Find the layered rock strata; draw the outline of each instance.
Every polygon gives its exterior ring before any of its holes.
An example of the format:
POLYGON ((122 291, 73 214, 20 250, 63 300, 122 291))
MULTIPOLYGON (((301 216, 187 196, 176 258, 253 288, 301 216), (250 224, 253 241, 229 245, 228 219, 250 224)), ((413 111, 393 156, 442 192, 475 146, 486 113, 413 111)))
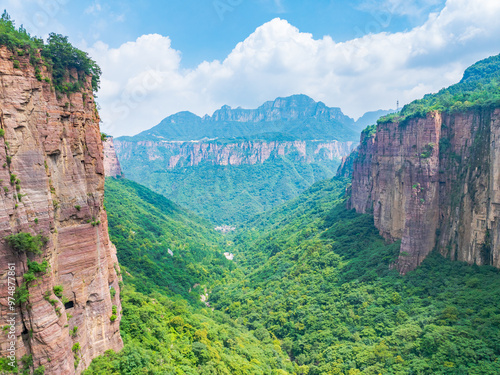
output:
POLYGON ((146 162, 157 161, 162 161, 169 170, 181 166, 195 166, 205 162, 215 165, 230 165, 235 166, 245 164, 251 165, 260 164, 275 156, 288 156, 293 155, 295 159, 308 163, 316 161, 327 161, 338 160, 347 155, 352 151, 355 145, 353 142, 321 141, 247 141, 223 143, 213 142, 183 142, 163 141, 159 142, 147 141, 134 142, 130 141, 123 141, 116 139, 115 144, 116 151, 121 160, 128 160, 132 158, 143 157, 146 162))
MULTIPOLYGON (((0 140, 0 319, 5 322, 9 312, 8 264, 13 264, 15 271, 15 283, 18 290, 24 285, 28 286, 29 296, 26 301, 15 306, 15 353, 21 368, 20 357, 31 354, 34 368, 44 366, 46 374, 79 374, 93 359, 108 349, 119 350, 122 346, 119 327, 121 309, 119 295, 119 270, 115 248, 109 239, 106 213, 103 207, 104 182, 103 147, 100 137, 99 120, 92 92, 90 77, 82 91, 66 95, 54 91, 49 82, 37 80, 28 56, 15 56, 19 63, 16 69, 10 50, 0 46, 0 127, 3 135, 0 140), (18 252, 5 240, 6 236, 20 233, 43 236, 45 240, 41 254, 18 252), (24 275, 29 272, 28 263, 47 261, 49 267, 43 272, 35 272, 37 280, 28 281, 24 275)), ((11 340, 2 333, 0 340, 2 358, 7 355, 11 340)), ((44 67, 40 74, 49 81, 51 76, 44 67)))
POLYGON ((363 139, 353 166, 353 178, 349 206, 361 213, 373 213, 376 226, 384 237, 391 241, 401 240, 401 252, 396 266, 402 274, 416 268, 435 247, 444 255, 471 264, 500 266, 500 109, 485 108, 454 114, 432 112, 425 118, 414 118, 403 123, 393 122, 379 124, 376 133, 363 139))

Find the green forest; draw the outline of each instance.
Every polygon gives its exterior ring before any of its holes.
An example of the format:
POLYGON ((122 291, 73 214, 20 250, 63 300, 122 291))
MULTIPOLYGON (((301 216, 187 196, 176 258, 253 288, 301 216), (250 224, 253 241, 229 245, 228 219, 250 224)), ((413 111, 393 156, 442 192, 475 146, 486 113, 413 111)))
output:
POLYGON ((164 162, 149 162, 149 171, 144 170, 145 157, 138 151, 133 160, 124 161, 123 166, 126 171, 126 176, 135 181, 139 181, 150 188, 218 225, 228 224, 232 225, 242 223, 259 213, 269 210, 297 196, 315 182, 328 178, 333 176, 339 164, 337 160, 313 163, 308 164, 301 161, 295 161, 292 156, 279 156, 273 157, 261 164, 232 166, 211 165, 208 161, 197 166, 187 167, 180 166, 173 169, 167 169, 164 162))
MULTIPOLYGON (((394 267, 401 244, 384 241, 374 224, 373 216, 359 214, 346 207, 351 182, 348 174, 332 178, 335 165, 298 164, 286 158, 278 158, 271 163, 228 169, 203 164, 188 171, 175 170, 168 175, 159 170, 146 177, 143 163, 137 161, 130 178, 142 181, 147 187, 125 178, 106 178, 104 200, 111 240, 116 246, 119 263, 121 311, 113 304, 111 322, 121 316, 120 331, 125 346, 119 353, 109 350, 92 361, 83 375, 251 375, 360 375, 500 375, 500 269, 489 266, 478 266, 450 260, 433 251, 416 270, 400 275, 394 267), (239 224, 235 231, 223 235, 213 228, 218 224, 232 224, 231 219, 239 224), (186 178, 179 184, 181 171, 186 178), (185 194, 196 189, 195 196, 185 194)), ((46 41, 30 35, 22 26, 17 28, 6 11, 0 18, 0 44, 11 50, 13 70, 33 69, 36 79, 60 95, 83 90, 90 76, 94 93, 99 89, 101 70, 88 54, 73 47, 65 36, 51 33, 46 41)), ((425 116, 431 111, 449 113, 500 106, 500 55, 480 61, 467 69, 459 83, 406 105, 400 112, 382 118, 378 122, 398 121, 402 126, 408 119, 425 116)), ((50 239, 42 234, 20 232, 4 236, 5 245, 16 254, 44 255, 50 239)), ((29 301, 29 288, 50 270, 51 257, 39 262, 26 258, 26 269, 10 303, 21 305, 29 301)), ((290 132, 284 136, 282 123, 271 124, 272 139, 294 137, 301 132, 312 138, 335 133, 334 121, 319 119, 303 133, 304 120, 290 121, 290 132)), ((4 357, 0 361, 1 373, 12 371, 44 375, 44 365, 33 369, 34 355, 25 354, 13 368, 4 357)), ((345 118, 337 139, 352 139, 354 123, 345 118)), ((22 339, 26 348, 43 335, 33 336, 33 329, 23 326, 22 339)), ((55 285, 43 295, 53 306, 52 292, 62 299, 63 285, 55 285)), ((378 125, 371 125, 362 132, 361 143, 366 142, 376 131, 378 125)), ((235 123, 226 120, 213 134, 225 134, 235 123)), ((189 134, 192 129, 181 129, 193 116, 183 113, 179 128, 189 134)), ((252 129, 240 128, 235 136, 257 136, 252 129)), ((345 172, 356 157, 356 151, 346 163, 345 172)), ((433 148, 423 150, 422 159, 427 159, 433 148)), ((21 314, 34 314, 27 304, 21 314)), ((73 343, 74 355, 80 350, 80 343, 73 343)), ((484 247, 491 246, 489 231, 484 247)), ((22 222, 21 215, 9 220, 22 222)), ((116 296, 117 290, 110 287, 110 293, 116 296)))
POLYGON ((127 251, 123 250, 123 234, 127 229, 137 231, 119 207, 122 202, 140 223, 149 220, 146 215, 156 194, 141 186, 124 179, 108 179, 106 183, 106 207, 110 217, 110 234, 118 249, 118 254, 125 276, 122 294, 123 314, 121 329, 126 348, 118 353, 109 352, 95 360, 85 374, 410 374, 498 374, 500 370, 500 306, 497 298, 500 291, 500 271, 492 267, 471 266, 433 254, 416 270, 402 277, 390 267, 397 256, 399 244, 388 244, 379 236, 370 216, 357 214, 345 208, 345 189, 350 181, 339 177, 317 183, 297 198, 275 209, 250 220, 243 229, 224 237, 203 226, 206 222, 164 200, 164 207, 171 221, 164 219, 148 224, 147 230, 167 237, 179 228, 191 238, 190 227, 200 235, 190 241, 193 257, 200 248, 202 268, 211 269, 210 274, 199 273, 188 267, 178 269, 174 279, 184 280, 171 289, 169 284, 153 285, 158 278, 144 276, 160 267, 170 274, 169 263, 175 260, 165 257, 157 262, 142 262, 140 268, 134 268, 135 259, 154 259, 154 252, 144 252, 144 247, 152 238, 138 236, 127 251), (210 307, 200 302, 196 295, 204 294, 203 288, 207 288, 210 307), (225 262, 220 256, 225 250, 235 254, 234 262, 225 262), (189 293, 188 284, 200 283, 195 293, 189 293), (212 245, 202 251, 204 243, 212 245))

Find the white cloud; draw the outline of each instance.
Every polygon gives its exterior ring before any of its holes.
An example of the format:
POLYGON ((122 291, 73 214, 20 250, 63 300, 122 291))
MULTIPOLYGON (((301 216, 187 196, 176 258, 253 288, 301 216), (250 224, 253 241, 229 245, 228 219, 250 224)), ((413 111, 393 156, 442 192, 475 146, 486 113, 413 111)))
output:
POLYGON ((103 80, 99 100, 102 108, 103 130, 115 135, 134 134, 155 125, 168 115, 183 110, 189 110, 201 115, 212 112, 224 104, 252 108, 280 96, 303 93, 332 106, 339 106, 350 116, 357 117, 369 110, 395 107, 396 100, 405 103, 458 81, 466 67, 477 60, 500 52, 499 32, 500 2, 496 0, 448 0, 441 13, 431 14, 424 24, 406 32, 372 34, 342 43, 335 43, 330 36, 315 40, 311 34, 301 32, 284 20, 276 19, 261 26, 245 40, 237 45, 224 61, 203 62, 196 69, 184 70, 181 66, 181 53, 171 48, 170 38, 157 35, 146 35, 113 50, 99 42, 89 51, 103 68, 103 80))

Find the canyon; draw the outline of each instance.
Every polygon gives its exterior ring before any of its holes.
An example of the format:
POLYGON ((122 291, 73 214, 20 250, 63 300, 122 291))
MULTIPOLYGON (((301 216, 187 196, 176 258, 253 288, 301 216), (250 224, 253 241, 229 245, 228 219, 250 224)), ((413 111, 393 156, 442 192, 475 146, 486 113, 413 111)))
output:
MULTIPOLYGON (((25 368, 31 365, 48 374, 79 374, 90 364, 91 360, 109 349, 120 350, 123 345, 119 329, 121 317, 120 288, 120 271, 116 255, 116 249, 109 239, 107 215, 103 205, 104 187, 103 147, 99 126, 99 117, 93 95, 91 77, 86 78, 84 87, 79 91, 62 94, 51 85, 51 74, 44 65, 37 69, 31 64, 29 55, 0 46, 0 125, 2 132, 0 144, 0 182, 2 189, 0 196, 0 276, 2 281, 0 291, 0 318, 5 322, 8 316, 14 316, 15 352, 19 365, 25 368), (44 239, 40 254, 18 251, 5 237, 18 234, 44 239), (11 294, 8 264, 14 269, 16 289, 21 290, 26 286, 29 295, 15 307, 14 315, 8 315, 11 294), (35 263, 47 265, 44 271, 31 269, 35 263), (26 278, 35 273, 36 279, 26 278), (19 361, 23 357, 32 359, 19 361)), ((0 345, 3 357, 12 345, 6 335, 2 335, 0 345)), ((69 76, 78 76, 78 72, 72 69, 69 76)))

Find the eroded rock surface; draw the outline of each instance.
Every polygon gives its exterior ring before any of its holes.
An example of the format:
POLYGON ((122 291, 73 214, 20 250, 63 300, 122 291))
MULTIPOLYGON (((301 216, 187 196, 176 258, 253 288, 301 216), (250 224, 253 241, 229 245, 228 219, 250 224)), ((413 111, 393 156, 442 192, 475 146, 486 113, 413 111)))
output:
MULTIPOLYGON (((0 319, 5 323, 7 311, 7 263, 15 263, 17 287, 23 283, 23 274, 28 271, 27 258, 40 263, 46 259, 50 266, 46 273, 37 274, 39 280, 30 283, 28 301, 16 309, 16 355, 18 359, 27 353, 32 355, 35 368, 45 366, 45 374, 79 374, 94 358, 108 349, 118 350, 123 346, 119 331, 121 311, 118 281, 119 270, 115 248, 109 239, 106 213, 103 207, 104 182, 103 147, 100 137, 99 122, 89 79, 84 91, 68 95, 56 93, 49 82, 37 80, 28 56, 19 57, 20 69, 14 68, 10 50, 0 47, 0 126, 6 133, 0 140, 0 319), (18 232, 28 232, 34 235, 41 234, 48 239, 41 255, 18 253, 10 247, 4 237, 18 232), (52 290, 54 286, 63 286, 62 297, 57 297, 52 290), (117 306, 117 319, 111 322, 113 305, 117 306), (71 350, 77 342, 80 349, 71 350)), ((8 346, 7 337, 1 334, 0 346, 4 357, 8 346)), ((50 77, 44 69, 41 76, 50 77)))
POLYGON ((373 213, 375 223, 381 234, 389 240, 401 240, 401 254, 396 265, 402 274, 416 268, 435 247, 444 255, 453 259, 481 265, 488 264, 500 268, 500 109, 481 109, 451 115, 434 112, 425 118, 413 119, 401 124, 391 122, 378 125, 376 133, 361 142, 358 155, 353 167, 352 194, 348 204, 360 213, 373 213))
POLYGON ((247 141, 222 143, 197 141, 188 142, 162 141, 158 142, 150 141, 141 141, 135 142, 131 141, 115 140, 116 151, 122 161, 139 157, 143 158, 145 162, 162 161, 167 169, 171 169, 181 166, 195 166, 205 162, 215 165, 229 165, 236 166, 245 164, 250 165, 261 164, 273 156, 288 156, 293 155, 295 159, 308 163, 316 161, 331 161, 340 159, 350 153, 355 146, 354 142, 321 141, 247 141))
POLYGON ((113 138, 108 136, 105 142, 103 143, 104 147, 104 169, 106 177, 117 177, 123 175, 119 161, 117 157, 114 145, 113 138))

